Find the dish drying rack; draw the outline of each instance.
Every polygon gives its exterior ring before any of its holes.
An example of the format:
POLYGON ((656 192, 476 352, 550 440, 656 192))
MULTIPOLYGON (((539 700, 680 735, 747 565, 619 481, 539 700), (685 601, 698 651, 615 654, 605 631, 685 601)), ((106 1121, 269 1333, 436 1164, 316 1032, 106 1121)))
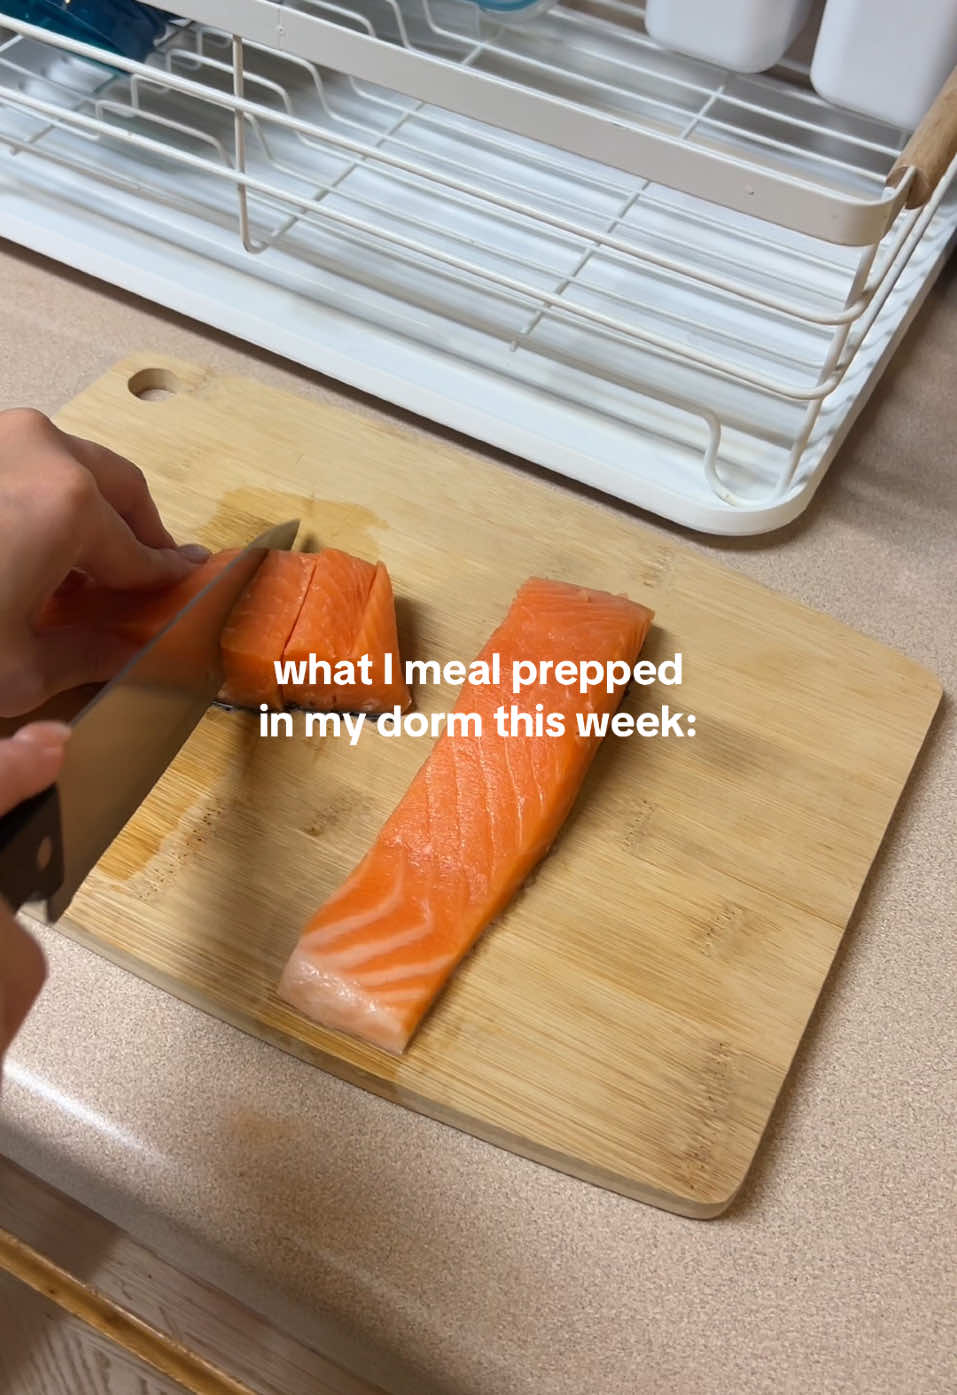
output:
POLYGON ((904 133, 826 104, 795 63, 755 77, 738 76, 658 48, 643 31, 641 6, 614 0, 567 0, 522 27, 503 24, 467 0, 183 0, 155 51, 141 64, 0 15, 0 234, 572 478, 706 533, 761 534, 796 517, 805 507, 944 260, 956 226, 954 101, 938 103, 906 146, 904 133))

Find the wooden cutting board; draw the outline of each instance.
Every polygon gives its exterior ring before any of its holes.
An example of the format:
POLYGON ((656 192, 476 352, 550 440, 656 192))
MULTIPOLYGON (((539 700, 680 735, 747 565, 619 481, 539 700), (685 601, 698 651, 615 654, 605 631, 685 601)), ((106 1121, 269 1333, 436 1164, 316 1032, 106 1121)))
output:
MULTIPOLYGON (((371 841, 428 751, 428 739, 385 739, 369 728, 354 749, 344 740, 260 739, 255 716, 212 709, 159 785, 83 886, 61 928, 90 947, 214 1014, 351 1081, 500 1145, 607 1187, 695 1217, 715 1216, 730 1203, 745 1176, 857 898, 941 695, 937 680, 908 659, 642 527, 620 511, 464 449, 183 363, 142 356, 119 364, 59 414, 64 428, 103 440, 140 463, 174 532, 218 548, 252 537, 264 524, 301 514, 307 546, 332 544, 387 563, 394 579, 405 657, 472 658, 499 621, 520 581, 537 572, 631 595, 658 613, 645 653, 655 660, 683 652, 683 688, 634 688, 624 704, 632 713, 669 703, 697 716, 695 738, 607 739, 566 828, 540 872, 473 952, 402 1060, 312 1026, 274 996, 279 972, 309 913, 337 887, 371 841), (162 401, 141 396, 150 386, 176 389, 162 401)), ((448 710, 455 693, 431 687, 418 694, 422 710, 448 710)))

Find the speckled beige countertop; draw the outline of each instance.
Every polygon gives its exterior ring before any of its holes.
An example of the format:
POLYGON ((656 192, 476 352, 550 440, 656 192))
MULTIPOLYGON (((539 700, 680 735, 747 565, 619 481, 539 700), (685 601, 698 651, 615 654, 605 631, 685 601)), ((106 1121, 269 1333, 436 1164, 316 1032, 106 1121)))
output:
MULTIPOLYGON (((108 1216, 152 1247, 398 1390, 476 1395, 751 1395, 754 1391, 934 1395, 957 1387, 954 1282, 957 984, 957 745, 952 702, 945 697, 741 1198, 723 1220, 687 1221, 558 1175, 345 1085, 167 996, 47 931, 50 981, 10 1060, 0 1111, 0 1150, 108 1216)), ((951 264, 804 519, 773 538, 703 544, 730 565, 892 644, 937 672, 949 694, 957 685, 957 269, 951 264)), ((0 243, 0 406, 29 403, 52 411, 123 355, 150 346, 305 394, 351 401, 358 415, 384 410, 325 381, 0 243)))

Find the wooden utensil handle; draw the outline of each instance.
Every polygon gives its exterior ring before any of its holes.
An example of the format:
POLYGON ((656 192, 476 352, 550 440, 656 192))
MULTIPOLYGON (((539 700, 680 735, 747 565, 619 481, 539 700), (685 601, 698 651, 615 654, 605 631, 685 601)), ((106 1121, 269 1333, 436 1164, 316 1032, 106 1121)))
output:
POLYGON ((919 208, 928 201, 957 151, 957 67, 955 67, 889 173, 887 183, 892 186, 899 184, 909 168, 915 171, 906 200, 906 208, 919 208))

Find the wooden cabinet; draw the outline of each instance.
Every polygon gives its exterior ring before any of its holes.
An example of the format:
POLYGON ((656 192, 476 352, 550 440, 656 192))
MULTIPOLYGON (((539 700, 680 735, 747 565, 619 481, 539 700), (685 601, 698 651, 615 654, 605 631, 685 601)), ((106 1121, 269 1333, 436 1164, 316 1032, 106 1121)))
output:
POLYGON ((8 1274, 0 1273, 0 1390, 6 1395, 182 1395, 183 1387, 167 1380, 103 1333, 67 1313, 8 1274))
POLYGON ((284 1333, 228 1295, 194 1279, 145 1249, 122 1231, 0 1157, 0 1395, 181 1395, 184 1390, 197 1395, 379 1395, 383 1393, 284 1333))

